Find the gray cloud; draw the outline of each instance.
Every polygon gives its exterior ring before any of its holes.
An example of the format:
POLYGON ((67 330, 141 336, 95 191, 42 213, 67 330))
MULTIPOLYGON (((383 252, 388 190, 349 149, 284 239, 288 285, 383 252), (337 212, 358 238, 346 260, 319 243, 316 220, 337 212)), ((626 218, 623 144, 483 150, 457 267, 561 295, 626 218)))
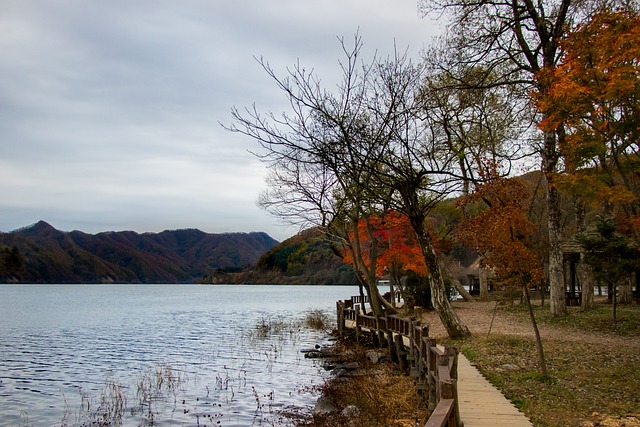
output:
POLYGON ((229 122, 231 107, 255 104, 262 110, 282 111, 285 101, 253 57, 265 57, 279 72, 299 60, 308 68, 315 68, 327 83, 338 77, 339 35, 349 39, 359 28, 368 54, 390 55, 395 43, 415 56, 434 33, 432 22, 419 19, 415 1, 356 0, 304 1, 296 0, 184 1, 138 0, 39 1, 5 0, 0 18, 0 159, 0 230, 8 231, 42 219, 64 230, 78 229, 89 232, 130 229, 142 232, 192 227, 211 232, 238 231, 266 231, 281 240, 298 231, 280 227, 275 220, 254 205, 263 183, 265 169, 248 151, 254 142, 223 130, 217 122, 229 122))

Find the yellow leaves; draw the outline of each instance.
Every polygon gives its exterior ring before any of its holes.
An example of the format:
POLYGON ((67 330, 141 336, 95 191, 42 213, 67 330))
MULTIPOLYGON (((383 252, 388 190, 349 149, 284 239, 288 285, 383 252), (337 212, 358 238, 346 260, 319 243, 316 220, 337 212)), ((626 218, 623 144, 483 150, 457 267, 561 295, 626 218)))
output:
POLYGON ((609 186, 602 189, 602 193, 603 199, 607 201, 612 204, 627 204, 632 203, 638 200, 637 196, 632 192, 628 190, 624 187, 620 185, 615 185, 613 186, 609 186))

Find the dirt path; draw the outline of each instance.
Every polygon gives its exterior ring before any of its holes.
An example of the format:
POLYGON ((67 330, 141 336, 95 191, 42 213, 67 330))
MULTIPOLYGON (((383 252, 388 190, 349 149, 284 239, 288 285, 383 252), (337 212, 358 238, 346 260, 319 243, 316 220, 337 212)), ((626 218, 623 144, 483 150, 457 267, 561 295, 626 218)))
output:
MULTIPOLYGON (((509 335, 534 337, 533 327, 530 322, 522 320, 498 306, 496 311, 496 301, 483 302, 478 301, 474 302, 456 302, 452 303, 455 311, 466 324, 474 335, 486 336, 491 326, 491 335, 509 335), (496 314, 492 324, 494 309, 496 314)), ((597 343, 604 345, 616 346, 632 350, 640 351, 640 340, 594 332, 587 333, 575 331, 568 335, 566 329, 558 328, 550 325, 538 324, 542 340, 579 341, 585 343, 597 343)), ((446 332, 436 313, 432 311, 426 311, 420 319, 430 327, 430 335, 438 340, 447 338, 446 332)))

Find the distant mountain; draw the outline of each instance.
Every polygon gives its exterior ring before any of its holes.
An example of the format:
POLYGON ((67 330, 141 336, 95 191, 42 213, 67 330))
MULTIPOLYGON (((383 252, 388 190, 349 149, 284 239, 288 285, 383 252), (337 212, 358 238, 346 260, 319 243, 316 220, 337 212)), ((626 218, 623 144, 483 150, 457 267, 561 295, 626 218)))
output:
POLYGON ((337 285, 356 284, 357 280, 352 267, 343 261, 330 242, 318 229, 313 228, 304 231, 276 245, 262 255, 253 270, 236 273, 219 273, 213 276, 214 282, 222 283, 290 284, 337 285))
POLYGON ((130 231, 89 234, 78 231, 64 232, 56 229, 43 220, 33 225, 10 233, 0 233, 0 282, 7 283, 182 283, 206 281, 217 271, 237 271, 256 264, 260 256, 278 243, 268 235, 260 232, 211 234, 195 229, 174 230, 157 233, 138 233, 130 231))

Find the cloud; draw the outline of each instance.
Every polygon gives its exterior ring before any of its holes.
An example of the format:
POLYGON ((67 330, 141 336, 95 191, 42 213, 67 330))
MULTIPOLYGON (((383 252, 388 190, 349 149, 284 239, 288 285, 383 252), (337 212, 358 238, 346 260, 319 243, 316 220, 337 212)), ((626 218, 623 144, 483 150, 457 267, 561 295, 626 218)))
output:
POLYGON ((68 0, 31 2, 6 0, 0 18, 0 98, 0 230, 8 231, 42 219, 61 229, 79 229, 89 232, 127 229, 145 231, 192 227, 212 232, 265 230, 280 241, 298 230, 282 227, 254 204, 259 192, 264 186, 265 168, 247 151, 255 146, 252 140, 224 131, 218 122, 229 122, 231 106, 245 107, 255 103, 262 111, 283 111, 285 99, 254 58, 265 57, 279 74, 298 60, 308 68, 314 68, 326 83, 339 77, 338 62, 341 52, 337 37, 351 38, 357 30, 363 36, 367 55, 390 55, 395 43, 415 56, 435 32, 429 21, 419 19, 415 1, 353 0, 303 1, 299 0, 237 1, 90 0, 80 2, 68 0))

